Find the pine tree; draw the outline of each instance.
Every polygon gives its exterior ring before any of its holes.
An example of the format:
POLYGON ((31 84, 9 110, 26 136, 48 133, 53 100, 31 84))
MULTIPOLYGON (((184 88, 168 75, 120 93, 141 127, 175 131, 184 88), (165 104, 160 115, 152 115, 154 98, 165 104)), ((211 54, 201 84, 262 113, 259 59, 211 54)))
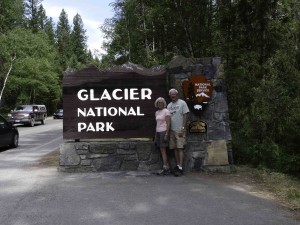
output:
POLYGON ((72 53, 76 56, 76 60, 81 63, 84 64, 87 62, 87 43, 86 45, 87 39, 86 34, 86 30, 84 30, 84 26, 80 15, 78 13, 74 16, 73 21, 73 29, 71 33, 72 53))
POLYGON ((57 46, 59 57, 59 61, 61 66, 63 70, 67 69, 68 65, 68 61, 71 57, 72 53, 71 38, 71 29, 68 20, 68 16, 64 9, 63 9, 59 17, 59 20, 57 24, 56 32, 57 46))
POLYGON ((48 20, 48 17, 47 19, 45 8, 44 10, 43 5, 39 5, 38 8, 37 14, 38 20, 37 25, 39 29, 44 30, 45 30, 45 27, 48 20))
POLYGON ((28 27, 34 33, 36 33, 38 31, 39 27, 39 16, 38 12, 40 3, 44 0, 26 0, 24 1, 25 11, 25 19, 26 27, 28 27))
POLYGON ((55 36, 54 23, 52 18, 50 17, 51 18, 47 19, 44 30, 45 30, 46 34, 47 34, 49 39, 49 43, 54 46, 55 44, 55 36))

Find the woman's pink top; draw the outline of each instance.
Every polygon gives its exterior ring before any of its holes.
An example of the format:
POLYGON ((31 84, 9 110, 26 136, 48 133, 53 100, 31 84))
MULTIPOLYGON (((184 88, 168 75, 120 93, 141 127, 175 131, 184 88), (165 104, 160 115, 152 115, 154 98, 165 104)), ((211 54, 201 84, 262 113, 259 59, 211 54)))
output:
POLYGON ((155 114, 156 120, 156 132, 162 132, 167 130, 166 116, 170 116, 170 113, 168 109, 165 108, 161 110, 157 110, 155 114))

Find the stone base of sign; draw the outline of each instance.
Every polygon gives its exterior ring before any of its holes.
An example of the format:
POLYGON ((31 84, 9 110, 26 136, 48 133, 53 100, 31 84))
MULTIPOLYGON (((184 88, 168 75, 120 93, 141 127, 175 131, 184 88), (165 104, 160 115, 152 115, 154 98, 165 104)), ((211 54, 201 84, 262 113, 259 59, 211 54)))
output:
POLYGON ((143 141, 117 142, 107 142, 96 141, 92 142, 66 142, 60 146, 60 166, 61 170, 68 171, 124 171, 139 170, 146 171, 157 170, 161 168, 160 157, 159 152, 156 148, 153 142, 143 141))
MULTIPOLYGON (((126 141, 106 142, 100 141, 78 142, 70 142, 72 141, 63 143, 60 147, 60 171, 71 172, 94 172, 117 171, 156 171, 162 169, 162 162, 159 149, 154 144, 152 141, 126 141)), ((202 142, 193 141, 188 143, 185 149, 184 164, 184 169, 186 172, 193 171, 229 172, 230 168, 228 165, 226 145, 223 141, 200 141, 202 142)), ((171 169, 176 166, 174 154, 174 151, 168 149, 167 152, 171 169)))

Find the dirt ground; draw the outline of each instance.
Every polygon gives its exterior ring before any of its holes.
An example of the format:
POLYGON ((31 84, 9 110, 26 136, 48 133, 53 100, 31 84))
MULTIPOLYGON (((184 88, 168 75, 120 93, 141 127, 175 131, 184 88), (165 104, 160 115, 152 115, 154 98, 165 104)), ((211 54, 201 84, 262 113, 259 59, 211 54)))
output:
MULTIPOLYGON (((296 219, 300 221, 300 180, 283 174, 277 173, 272 172, 264 169, 260 169, 252 168, 248 166, 235 166, 234 172, 230 173, 213 173, 197 172, 197 175, 209 179, 213 179, 219 182, 225 183, 230 186, 238 188, 261 197, 269 199, 275 202, 285 209, 292 212, 296 219)), ((37 164, 41 167, 59 167, 59 149, 57 149, 43 157, 37 164)))

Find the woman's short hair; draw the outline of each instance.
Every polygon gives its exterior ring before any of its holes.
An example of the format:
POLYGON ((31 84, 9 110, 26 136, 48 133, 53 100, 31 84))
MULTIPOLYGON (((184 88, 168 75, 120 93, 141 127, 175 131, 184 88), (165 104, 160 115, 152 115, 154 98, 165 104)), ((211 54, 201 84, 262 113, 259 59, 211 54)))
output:
POLYGON ((158 97, 155 102, 154 104, 157 109, 158 107, 158 103, 161 102, 163 103, 164 107, 164 109, 167 105, 167 104, 164 98, 162 97, 158 97))
POLYGON ((178 91, 174 88, 173 88, 169 90, 169 95, 172 93, 178 94, 178 91))

